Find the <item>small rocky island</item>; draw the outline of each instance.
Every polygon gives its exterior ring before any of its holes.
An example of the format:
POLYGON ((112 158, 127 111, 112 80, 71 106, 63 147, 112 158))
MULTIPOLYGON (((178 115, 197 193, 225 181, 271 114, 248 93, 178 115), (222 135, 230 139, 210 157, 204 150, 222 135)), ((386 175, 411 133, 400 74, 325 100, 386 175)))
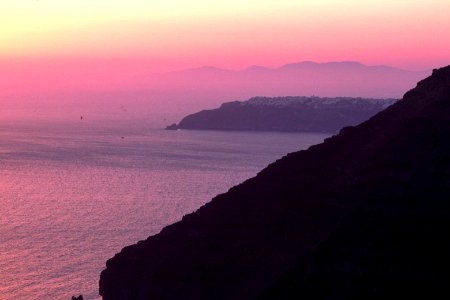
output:
POLYGON ((309 97, 255 97, 245 101, 237 101, 224 103, 218 109, 204 110, 184 117, 179 124, 173 124, 165 128, 169 130, 186 129, 204 130, 263 131, 308 132, 316 132, 337 133, 342 127, 357 125, 394 103, 396 99, 372 99, 343 97, 333 98, 309 97))
POLYGON ((271 164, 256 176, 220 195, 180 221, 164 228, 160 233, 134 245, 126 247, 107 262, 100 278, 100 292, 104 300, 147 299, 245 300, 252 299, 449 299, 450 265, 450 121, 450 66, 433 71, 431 76, 421 81, 399 101, 360 125, 346 128, 338 134, 307 150, 291 153, 271 164))

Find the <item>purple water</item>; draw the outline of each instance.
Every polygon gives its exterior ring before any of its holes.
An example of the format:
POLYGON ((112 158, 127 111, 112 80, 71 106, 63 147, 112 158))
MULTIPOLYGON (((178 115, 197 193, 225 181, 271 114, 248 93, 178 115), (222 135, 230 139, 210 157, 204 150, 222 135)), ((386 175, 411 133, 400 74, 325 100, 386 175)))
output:
POLYGON ((125 246, 146 238, 159 232, 163 226, 178 220, 184 215, 195 210, 217 194, 225 192, 231 187, 254 175, 269 163, 288 153, 321 142, 327 135, 313 134, 192 131, 168 131, 148 128, 135 123, 131 125, 102 123, 95 124, 77 121, 70 123, 19 122, 0 125, 0 299, 69 299, 73 295, 83 294, 85 299, 98 299, 98 279, 106 261, 125 246))

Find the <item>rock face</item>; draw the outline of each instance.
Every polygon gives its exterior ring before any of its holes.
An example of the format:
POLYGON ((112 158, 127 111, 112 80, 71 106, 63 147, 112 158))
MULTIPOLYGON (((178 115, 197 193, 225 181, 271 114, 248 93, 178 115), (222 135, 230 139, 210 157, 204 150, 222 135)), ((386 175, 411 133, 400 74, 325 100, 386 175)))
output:
POLYGON ((448 298, 450 239, 450 66, 433 71, 433 75, 422 81, 401 100, 357 127, 347 128, 337 135, 307 150, 289 154, 265 168, 256 176, 220 195, 181 221, 165 228, 158 234, 124 249, 108 261, 100 279, 100 292, 104 300, 125 299, 404 299, 421 297, 423 299, 448 298))
POLYGON ((224 103, 217 109, 205 110, 186 116, 178 125, 173 124, 165 128, 169 130, 184 129, 211 130, 231 130, 264 131, 311 132, 323 132, 336 133, 343 127, 358 124, 394 103, 396 99, 370 99, 342 97, 338 98, 300 97, 278 97, 274 98, 264 97, 254 97, 244 102, 239 101, 224 103))

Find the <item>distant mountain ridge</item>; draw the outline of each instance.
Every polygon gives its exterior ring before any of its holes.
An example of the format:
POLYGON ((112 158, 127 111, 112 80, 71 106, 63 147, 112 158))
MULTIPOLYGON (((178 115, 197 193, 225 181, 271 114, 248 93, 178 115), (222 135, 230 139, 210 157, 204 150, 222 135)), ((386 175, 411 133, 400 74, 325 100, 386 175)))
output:
POLYGON ((351 61, 319 63, 308 61, 288 64, 275 68, 270 68, 262 66, 251 66, 245 69, 239 70, 222 69, 213 66, 209 66, 153 75, 148 78, 148 87, 153 89, 164 90, 170 89, 180 97, 188 97, 200 102, 209 99, 209 103, 217 104, 227 99, 235 99, 242 100, 258 95, 271 97, 297 95, 313 95, 321 97, 352 97, 375 98, 401 98, 405 92, 419 80, 431 74, 431 70, 419 71, 410 71, 383 65, 371 66, 351 61))
POLYGON ((170 130, 181 129, 215 130, 274 131, 301 132, 321 132, 336 133, 343 127, 356 125, 394 103, 396 99, 370 99, 343 97, 330 98, 312 97, 297 97, 254 97, 246 101, 238 101, 223 103, 218 109, 204 110, 184 117, 179 124, 173 124, 165 128, 170 130))
POLYGON ((299 62, 288 63, 277 67, 269 67, 258 65, 253 65, 246 68, 240 70, 230 69, 226 69, 213 66, 209 65, 172 72, 169 73, 200 71, 210 71, 231 72, 231 73, 240 72, 241 73, 249 71, 260 71, 258 70, 269 71, 283 70, 294 69, 303 69, 320 68, 324 69, 335 68, 339 69, 348 68, 358 69, 386 70, 390 70, 400 72, 412 73, 425 72, 432 72, 428 70, 415 71, 399 68, 386 65, 366 65, 356 61, 333 61, 327 62, 303 61, 299 62))

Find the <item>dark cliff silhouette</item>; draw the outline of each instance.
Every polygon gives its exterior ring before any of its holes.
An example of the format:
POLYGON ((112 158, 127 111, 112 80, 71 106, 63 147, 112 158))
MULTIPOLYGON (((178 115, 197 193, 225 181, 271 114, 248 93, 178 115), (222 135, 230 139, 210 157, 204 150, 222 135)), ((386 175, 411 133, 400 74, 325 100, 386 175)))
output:
POLYGON ((124 249, 109 261, 100 278, 100 292, 104 300, 121 299, 369 299, 448 298, 450 239, 449 241, 450 214, 450 66, 432 72, 432 76, 418 83, 417 87, 406 93, 403 99, 358 126, 343 129, 339 134, 307 150, 292 153, 271 164, 256 176, 220 195, 181 221, 166 227, 158 234, 124 249))
POLYGON ((255 97, 245 101, 237 101, 224 103, 218 109, 204 110, 184 117, 179 124, 173 124, 165 128, 169 130, 184 129, 209 130, 227 130, 266 131, 307 132, 322 132, 335 133, 345 126, 357 125, 395 102, 395 99, 369 99, 344 97, 334 98, 308 97, 255 97))

